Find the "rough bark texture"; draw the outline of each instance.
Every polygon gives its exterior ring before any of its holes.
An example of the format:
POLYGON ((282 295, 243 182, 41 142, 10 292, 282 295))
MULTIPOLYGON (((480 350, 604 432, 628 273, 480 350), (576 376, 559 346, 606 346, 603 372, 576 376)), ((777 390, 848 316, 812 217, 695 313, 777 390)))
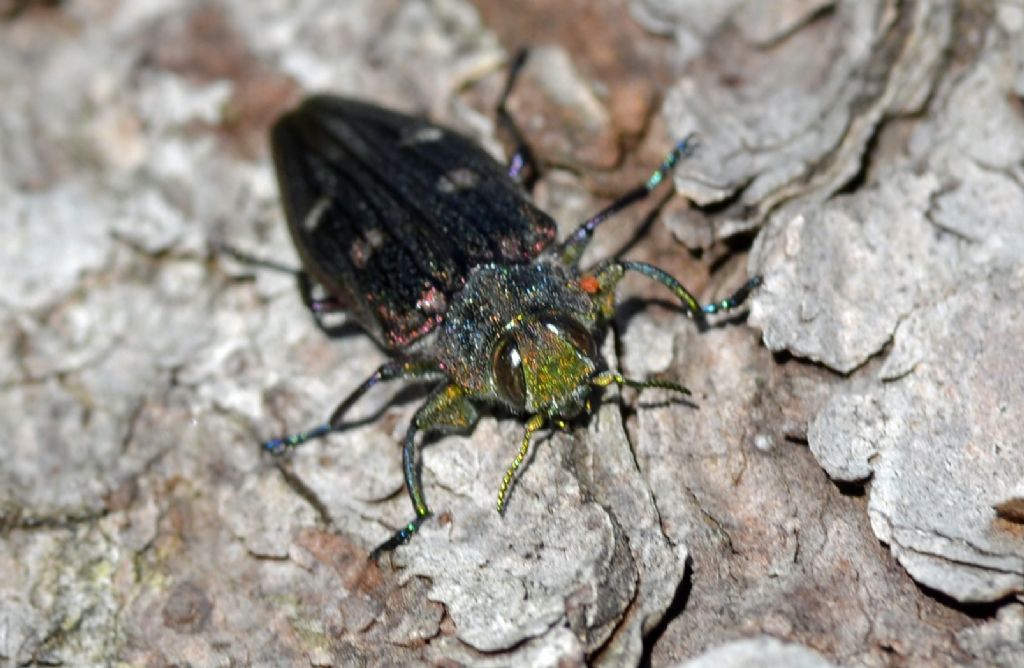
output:
POLYGON ((0 31, 0 548, 0 663, 7 665, 565 665, 796 666, 920 664, 1020 666, 1024 660, 1024 7, 1020 0, 526 0, 305 0, 79 0, 62 3, 7 1, 0 31), (294 265, 264 141, 269 122, 308 91, 332 90, 431 115, 500 151, 491 114, 510 50, 535 46, 510 106, 546 169, 534 195, 565 229, 650 174, 675 136, 698 131, 703 148, 676 171, 678 197, 637 207, 602 229, 587 257, 625 254, 663 266, 706 300, 727 293, 754 272, 766 278, 749 311, 700 333, 654 285, 631 279, 603 354, 630 376, 671 376, 694 390, 691 403, 660 393, 608 393, 590 420, 538 440, 501 519, 493 511, 494 493, 522 432, 517 420, 485 418, 471 435, 439 439, 425 449, 424 480, 436 517, 378 567, 366 552, 408 518, 398 442, 423 393, 375 391, 359 405, 360 424, 277 463, 259 454, 258 441, 316 424, 386 357, 363 335, 329 339, 315 327, 290 277, 244 267, 211 249, 217 240, 294 265))

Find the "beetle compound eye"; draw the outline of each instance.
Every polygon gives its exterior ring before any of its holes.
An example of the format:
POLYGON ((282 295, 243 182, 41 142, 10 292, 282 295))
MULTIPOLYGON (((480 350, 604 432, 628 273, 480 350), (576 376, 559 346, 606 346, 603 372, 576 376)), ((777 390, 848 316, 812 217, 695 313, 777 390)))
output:
POLYGON ((571 318, 555 314, 548 314, 539 319, 543 326, 560 337, 572 343, 575 348, 589 359, 593 359, 596 355, 596 346, 592 336, 587 328, 571 318))
POLYGON ((493 359, 493 371, 498 391, 503 398, 515 407, 521 409, 525 407, 526 401, 526 386, 520 353, 517 345, 512 337, 506 337, 496 346, 493 359))

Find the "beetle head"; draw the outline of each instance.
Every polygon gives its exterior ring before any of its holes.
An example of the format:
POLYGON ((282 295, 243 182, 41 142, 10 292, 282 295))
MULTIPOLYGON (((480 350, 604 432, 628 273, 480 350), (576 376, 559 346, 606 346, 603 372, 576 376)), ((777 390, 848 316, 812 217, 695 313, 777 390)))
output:
POLYGON ((491 359, 491 371, 496 394, 517 411, 554 417, 570 418, 580 413, 592 388, 590 381, 596 370, 596 348, 593 336, 588 328, 569 316, 554 312, 526 317, 517 322, 506 331, 494 347, 491 359))

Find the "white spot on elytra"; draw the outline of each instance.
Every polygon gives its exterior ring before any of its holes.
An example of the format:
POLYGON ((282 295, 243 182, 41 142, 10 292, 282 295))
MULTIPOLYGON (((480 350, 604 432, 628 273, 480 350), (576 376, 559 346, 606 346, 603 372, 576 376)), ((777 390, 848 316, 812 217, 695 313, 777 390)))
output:
POLYGON ((321 197, 313 206, 302 221, 302 227, 305 232, 313 232, 319 225, 330 204, 329 198, 321 197))
POLYGON ((353 265, 357 268, 364 268, 369 261, 376 249, 382 247, 385 241, 384 233, 378 228, 372 228, 364 232, 364 238, 354 240, 349 249, 349 257, 353 265))
POLYGON ((467 168, 457 168, 447 172, 438 179, 436 186, 437 190, 442 193, 449 194, 472 189, 478 185, 480 179, 478 175, 473 171, 467 168))
POLYGON ((408 146, 420 143, 427 143, 437 141, 441 139, 443 135, 442 130, 435 126, 423 126, 402 135, 399 143, 403 146, 408 146))
POLYGON ((383 232, 378 228, 372 228, 365 233, 367 241, 372 248, 376 249, 382 246, 385 238, 383 232))

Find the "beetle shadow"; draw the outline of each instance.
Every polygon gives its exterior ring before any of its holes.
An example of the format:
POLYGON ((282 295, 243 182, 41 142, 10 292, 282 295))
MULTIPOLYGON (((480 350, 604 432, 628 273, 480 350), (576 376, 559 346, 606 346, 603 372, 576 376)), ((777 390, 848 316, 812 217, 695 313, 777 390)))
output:
POLYGON ((335 323, 326 322, 323 317, 314 310, 310 309, 310 313, 317 328, 330 339, 345 339, 351 337, 360 335, 369 336, 369 334, 356 322, 344 317, 339 322, 335 323))
MULTIPOLYGON (((685 395, 662 388, 647 388, 650 389, 661 389, 672 396, 672 398, 657 402, 641 402, 639 396, 643 391, 635 388, 630 388, 639 395, 635 402, 624 403, 622 396, 623 388, 619 388, 619 397, 618 402, 624 411, 629 409, 634 404, 636 408, 658 408, 681 404, 699 410, 699 405, 685 395)), ((569 421, 570 424, 589 425, 589 421, 606 399, 604 392, 595 392, 591 394, 592 404, 590 413, 581 415, 569 421)), ((600 332, 599 337, 595 339, 596 348, 600 350, 611 331, 610 327, 600 332)), ((636 298, 637 303, 650 305, 651 300, 636 298)), ((651 378, 674 381, 674 379, 655 376, 651 378)), ((617 356, 621 359, 622 354, 617 343, 617 356)), ((668 306, 675 306, 671 303, 658 301, 655 303, 662 303, 668 306)), ((607 369, 607 362, 602 357, 601 361, 607 369)))
MULTIPOLYGON (((388 400, 384 402, 373 412, 365 416, 342 422, 334 431, 342 431, 353 428, 358 428, 372 424, 380 420, 390 409, 418 401, 422 403, 437 384, 431 384, 428 380, 420 383, 411 383, 396 390, 388 400)), ((426 445, 428 441, 425 439, 422 445, 426 445)))
MULTIPOLYGON (((526 475, 533 464, 539 451, 554 438, 555 434, 563 431, 552 427, 544 430, 532 439, 526 456, 514 475, 506 492, 504 502, 505 509, 499 514, 504 517, 505 512, 513 502, 521 478, 526 475)), ((495 414, 495 418, 502 419, 510 418, 515 419, 523 417, 505 411, 495 414)), ((508 464, 512 463, 518 444, 512 440, 509 452, 508 464)), ((496 477, 494 487, 496 492, 502 477, 496 477)), ((571 428, 562 432, 571 435, 571 428)), ((505 475, 503 470, 500 475, 505 475)))
MULTIPOLYGON (((636 297, 628 297, 617 306, 615 320, 625 326, 639 312, 645 310, 652 305, 658 305, 670 311, 690 315, 678 301, 664 298, 647 299, 636 297)), ((659 220, 664 207, 677 195, 674 191, 662 196, 644 217, 634 233, 611 257, 620 258, 636 248, 644 238, 648 236, 655 222, 659 220)), ((739 233, 722 240, 728 248, 728 252, 712 262, 708 268, 709 274, 713 275, 742 250, 750 248, 758 231, 752 230, 748 232, 739 233)), ((706 317, 692 318, 699 333, 703 333, 713 328, 740 326, 746 323, 749 310, 716 315, 710 323, 706 317)), ((711 210, 711 207, 700 207, 703 211, 711 210)), ((686 247, 681 245, 680 248, 687 252, 686 247)), ((699 258, 700 252, 694 255, 699 258)))
MULTIPOLYGON (((505 496, 505 509, 513 503, 520 480, 532 467, 539 451, 553 439, 557 433, 563 433, 572 438, 577 428, 587 429, 598 411, 608 399, 601 392, 595 393, 591 412, 567 420, 567 428, 563 430, 553 427, 546 428, 533 438, 526 456, 512 479, 505 496)), ((405 386, 388 402, 372 415, 341 425, 339 429, 371 423, 379 419, 390 406, 424 398, 429 392, 429 384, 405 386)), ((623 412, 624 429, 627 416, 635 411, 680 405, 699 410, 699 405, 684 396, 653 402, 624 402, 620 391, 618 398, 614 400, 623 412)), ((383 504, 408 494, 404 481, 390 492, 380 497, 366 500, 371 504, 383 504)), ((499 420, 511 420, 523 425, 522 416, 500 407, 495 407, 487 414, 499 420)), ((421 452, 425 452, 442 439, 452 435, 438 432, 427 432, 420 443, 421 452)), ((514 439, 509 441, 509 465, 515 455, 517 444, 514 439)), ((454 434, 469 437, 475 428, 462 432, 454 434)), ((423 457, 420 457, 418 474, 422 476, 423 457)), ((496 491, 501 478, 497 477, 494 482, 496 491)))
POLYGON ((642 410, 649 410, 662 408, 666 408, 674 406, 683 406, 695 410, 700 410, 700 405, 685 396, 680 396, 676 398, 659 401, 637 401, 635 407, 637 411, 642 410))
POLYGON ((670 312, 682 314, 692 321, 698 333, 704 333, 710 330, 744 325, 747 321, 750 312, 746 308, 725 314, 715 315, 712 322, 706 318, 695 320, 691 318, 679 302, 663 298, 645 298, 634 296, 629 296, 617 305, 615 320, 623 329, 627 328, 631 319, 640 313, 648 310, 652 305, 661 307, 670 312))
MULTIPOLYGON (((608 399, 603 393, 595 393, 590 412, 567 421, 567 428, 563 430, 552 428, 545 429, 542 435, 538 435, 533 441, 527 455, 510 484, 505 499, 506 508, 511 504, 520 478, 528 472, 541 448, 552 440, 557 433, 563 433, 572 439, 577 428, 588 429, 600 409, 608 399)), ((623 430, 627 429, 625 422, 629 415, 638 411, 680 405, 699 410, 700 406, 685 396, 677 396, 663 401, 647 402, 624 402, 620 389, 620 395, 612 401, 618 405, 623 414, 623 430)), ((521 417, 508 413, 496 415, 499 419, 509 417, 521 417)))
POLYGON ((334 302, 325 289, 314 281, 306 271, 248 252, 220 239, 210 239, 207 244, 211 253, 224 255, 245 266, 254 269, 293 276, 301 300, 311 315, 315 325, 330 339, 345 338, 358 334, 369 335, 359 323, 351 319, 342 304, 334 302), (329 304, 329 310, 319 309, 317 305, 329 304))
MULTIPOLYGON (((640 410, 646 410, 671 407, 672 406, 684 406, 698 411, 701 407, 689 396, 661 388, 644 388, 648 390, 660 390, 669 396, 665 399, 654 401, 645 401, 641 399, 644 390, 639 390, 635 388, 628 388, 639 396, 633 401, 624 401, 622 394, 624 388, 620 388, 618 398, 612 401, 618 404, 623 414, 624 419, 640 410)), ((593 402, 591 414, 577 418, 584 421, 579 426, 588 426, 595 415, 608 399, 602 394, 593 402)))
POLYGON ((675 193, 669 192, 664 195, 655 202, 650 211, 645 214, 633 233, 622 245, 608 256, 612 258, 619 258, 636 248, 642 240, 648 236, 653 225, 660 217, 660 215, 666 204, 674 198, 675 193))

